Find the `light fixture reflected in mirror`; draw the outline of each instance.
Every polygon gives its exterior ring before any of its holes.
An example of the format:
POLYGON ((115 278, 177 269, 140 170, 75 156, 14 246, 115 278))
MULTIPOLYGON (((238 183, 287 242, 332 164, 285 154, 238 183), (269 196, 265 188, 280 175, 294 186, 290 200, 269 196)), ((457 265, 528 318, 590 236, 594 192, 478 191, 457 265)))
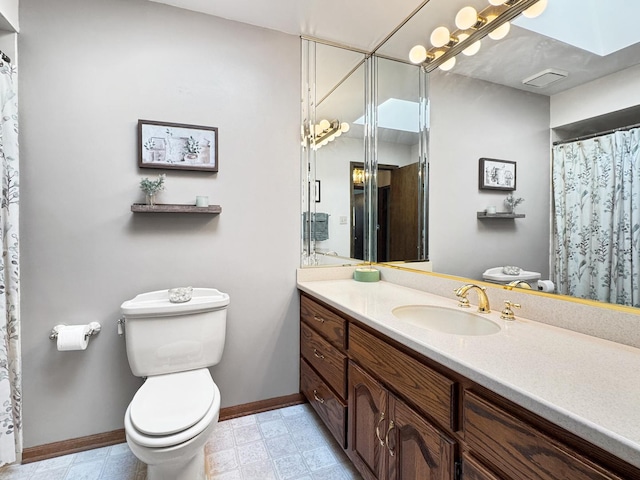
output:
POLYGON ((480 40, 487 35, 494 40, 499 40, 505 37, 510 31, 510 21, 522 13, 531 18, 538 16, 545 10, 548 0, 489 0, 489 5, 480 12, 473 7, 467 6, 459 10, 455 18, 455 25, 459 29, 451 33, 446 26, 438 26, 430 35, 430 41, 433 46, 430 50, 421 45, 414 46, 409 53, 409 60, 415 64, 422 64, 428 74, 436 68, 449 71, 455 64, 455 56, 462 51, 465 56, 475 55, 481 47, 480 40))
POLYGON ((316 150, 334 140, 341 135, 349 131, 350 127, 349 123, 345 122, 340 123, 339 120, 330 121, 323 119, 317 124, 313 126, 314 134, 303 140, 303 144, 309 141, 311 148, 316 150))

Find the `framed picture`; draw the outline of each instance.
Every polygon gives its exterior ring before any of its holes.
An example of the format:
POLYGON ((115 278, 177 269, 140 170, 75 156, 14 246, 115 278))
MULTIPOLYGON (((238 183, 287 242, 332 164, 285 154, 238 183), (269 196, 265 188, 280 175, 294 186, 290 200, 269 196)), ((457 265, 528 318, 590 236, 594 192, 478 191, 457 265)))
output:
POLYGON ((512 161, 501 160, 485 158, 480 158, 479 163, 479 189, 513 191, 516 189, 516 162, 512 161))
POLYGON ((214 172, 218 172, 219 161, 218 156, 218 128, 192 125, 142 120, 138 120, 138 164, 140 168, 173 169, 214 172))
POLYGON ((315 183, 315 202, 318 203, 321 201, 321 182, 320 180, 316 180, 315 183))

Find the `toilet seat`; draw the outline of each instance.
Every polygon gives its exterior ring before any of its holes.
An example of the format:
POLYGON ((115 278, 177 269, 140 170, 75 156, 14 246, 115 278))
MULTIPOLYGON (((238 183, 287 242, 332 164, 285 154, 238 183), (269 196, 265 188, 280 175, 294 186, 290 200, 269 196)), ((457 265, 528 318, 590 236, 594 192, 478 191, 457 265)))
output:
POLYGON ((193 438, 206 429, 209 424, 218 417, 220 405, 220 393, 208 370, 207 368, 195 370, 149 377, 134 397, 125 414, 125 429, 128 436, 139 445, 156 448, 173 446, 193 438))

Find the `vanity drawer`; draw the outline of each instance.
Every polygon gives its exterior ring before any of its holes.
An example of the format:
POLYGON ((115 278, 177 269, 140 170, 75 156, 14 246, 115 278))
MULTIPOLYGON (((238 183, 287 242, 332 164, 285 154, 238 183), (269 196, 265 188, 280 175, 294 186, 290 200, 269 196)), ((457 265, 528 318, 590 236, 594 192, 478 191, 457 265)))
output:
POLYGON ((300 387, 302 392, 320 417, 342 447, 346 449, 346 422, 347 416, 346 411, 347 405, 340 399, 333 392, 322 380, 307 363, 304 359, 301 359, 300 372, 300 387))
POLYGON ((346 320, 308 297, 302 294, 300 303, 301 319, 304 321, 331 343, 338 348, 343 350, 346 349, 346 320))
POLYGON ((463 405, 463 428, 465 441, 474 452, 505 473, 509 478, 521 480, 556 480, 560 479, 583 480, 622 480, 621 478, 592 463, 565 445, 552 439, 523 420, 469 391, 465 391, 463 405))
POLYGON ((446 428, 456 431, 457 423, 457 383, 439 373, 410 356, 393 347, 362 329, 352 324, 349 329, 349 356, 362 366, 372 372, 388 386, 446 428))
POLYGON ((304 322, 301 322, 301 354, 307 361, 320 375, 333 390, 343 399, 345 399, 347 390, 346 381, 346 356, 326 341, 304 322))

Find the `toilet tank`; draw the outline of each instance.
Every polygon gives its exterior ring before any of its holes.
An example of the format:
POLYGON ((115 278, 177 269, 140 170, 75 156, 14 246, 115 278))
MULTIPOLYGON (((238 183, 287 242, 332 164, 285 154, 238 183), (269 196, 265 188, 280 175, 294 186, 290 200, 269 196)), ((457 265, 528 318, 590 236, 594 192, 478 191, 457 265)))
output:
POLYGON ((223 352, 226 332, 226 323, 227 307, 230 301, 228 295, 212 288, 194 288, 191 300, 183 303, 170 303, 167 290, 144 293, 122 304, 121 309, 125 322, 125 334, 127 357, 133 374, 137 376, 150 376, 208 367, 219 363, 223 352))

